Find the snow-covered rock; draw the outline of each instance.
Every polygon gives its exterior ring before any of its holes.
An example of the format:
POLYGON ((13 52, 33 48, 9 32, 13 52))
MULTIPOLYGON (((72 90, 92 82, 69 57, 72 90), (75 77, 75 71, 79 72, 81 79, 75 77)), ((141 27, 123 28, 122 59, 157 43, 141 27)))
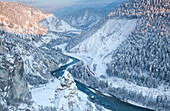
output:
POLYGON ((55 91, 55 104, 57 111, 76 111, 80 110, 80 106, 78 98, 78 90, 73 78, 69 72, 65 71, 64 75, 63 75, 61 79, 60 77, 61 82, 59 87, 57 87, 57 89, 55 91))

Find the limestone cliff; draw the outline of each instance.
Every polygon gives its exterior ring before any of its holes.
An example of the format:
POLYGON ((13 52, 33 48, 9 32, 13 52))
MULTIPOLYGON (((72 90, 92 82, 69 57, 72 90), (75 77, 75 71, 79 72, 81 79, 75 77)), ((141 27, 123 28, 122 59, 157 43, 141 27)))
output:
MULTIPOLYGON (((0 101, 0 105, 1 105, 5 106, 6 104, 11 105, 17 106, 18 105, 21 103, 24 103, 29 101, 31 97, 31 94, 30 96, 28 85, 25 78, 24 65, 22 58, 19 55, 15 54, 14 55, 9 53, 9 49, 1 44, 0 45, 0 99, 3 99, 0 101)), ((10 45, 9 43, 8 45, 10 45)))
POLYGON ((17 3, 9 2, 4 2, 0 1, 0 29, 4 30, 11 33, 31 34, 34 35, 45 35, 48 29, 44 27, 39 25, 38 22, 48 17, 53 15, 54 14, 44 13, 35 8, 29 6, 23 5, 17 3))

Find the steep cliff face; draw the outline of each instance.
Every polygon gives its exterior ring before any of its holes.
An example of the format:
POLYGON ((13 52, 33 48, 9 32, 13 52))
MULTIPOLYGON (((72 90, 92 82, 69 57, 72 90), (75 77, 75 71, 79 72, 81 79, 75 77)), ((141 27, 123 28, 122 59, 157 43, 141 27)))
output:
POLYGON ((30 96, 32 95, 29 94, 28 85, 25 78, 24 68, 24 64, 22 58, 18 57, 15 57, 14 66, 13 76, 12 77, 13 81, 11 85, 11 90, 9 92, 9 100, 8 98, 9 103, 14 104, 14 105, 18 102, 26 102, 29 98, 30 100, 30 96))
POLYGON ((44 34, 49 30, 43 27, 38 24, 39 21, 44 19, 48 17, 53 15, 54 14, 50 14, 44 13, 40 11, 35 8, 23 5, 17 3, 9 2, 4 2, 0 1, 0 29, 2 29, 8 32, 13 33, 20 33, 36 35, 46 35, 44 34))
MULTIPOLYGON (((4 50, 0 50, 0 99, 3 98, 1 102, 0 100, 0 105, 1 105, 5 106, 6 104, 10 105, 14 105, 15 106, 21 104, 19 103, 24 103, 29 101, 31 97, 30 93, 29 92, 28 85, 25 78, 24 65, 22 58, 18 55, 16 55, 10 54, 8 48, 2 45, 0 45, 1 49, 3 49, 4 50)), ((6 42, 5 44, 7 45, 6 42)), ((8 45, 10 45, 9 43, 8 45)))

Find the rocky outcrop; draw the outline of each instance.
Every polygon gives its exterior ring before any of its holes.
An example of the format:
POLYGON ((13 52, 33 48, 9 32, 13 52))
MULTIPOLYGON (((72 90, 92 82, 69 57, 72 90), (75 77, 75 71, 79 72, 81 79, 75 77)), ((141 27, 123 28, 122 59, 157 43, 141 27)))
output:
POLYGON ((15 105, 16 103, 25 102, 31 98, 31 95, 29 94, 28 85, 25 78, 24 69, 24 64, 22 58, 18 57, 15 57, 14 66, 14 70, 12 74, 12 81, 13 81, 11 85, 11 90, 9 92, 9 96, 8 100, 10 104, 14 104, 15 105))
POLYGON ((38 24, 38 22, 48 17, 54 15, 52 14, 44 13, 35 8, 24 5, 18 4, 19 3, 8 2, 4 2, 0 1, 0 29, 2 29, 8 32, 13 33, 29 34, 36 35, 45 35, 48 29, 43 27, 38 24))
MULTIPOLYGON (((7 52, 2 52, 4 51, 0 50, 0 98, 3 98, 4 103, 9 104, 7 105, 12 105, 16 106, 20 104, 20 103, 24 103, 28 102, 31 98, 31 96, 29 92, 28 85, 25 78, 24 65, 22 58, 18 55, 11 55, 11 54, 7 52)), ((1 45, 0 46, 0 47, 5 49, 5 47, 1 45)), ((0 101, 0 104, 2 104, 2 101, 0 101)), ((3 106, 5 106, 4 104, 3 106)))
POLYGON ((1 45, 1 40, 0 43, 0 54, 5 54, 7 52, 5 48, 1 45))
POLYGON ((80 107, 78 97, 78 90, 73 78, 70 73, 66 71, 62 77, 61 79, 60 77, 61 83, 61 85, 56 89, 55 94, 55 104, 57 111, 76 111, 80 110, 80 107))

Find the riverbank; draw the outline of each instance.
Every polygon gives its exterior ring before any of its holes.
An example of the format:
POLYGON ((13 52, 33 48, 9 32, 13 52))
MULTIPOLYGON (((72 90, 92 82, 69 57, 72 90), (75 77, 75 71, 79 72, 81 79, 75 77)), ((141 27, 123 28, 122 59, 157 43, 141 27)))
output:
POLYGON ((86 65, 92 63, 92 59, 86 56, 74 54, 70 53, 72 54, 67 53, 67 54, 80 59, 80 60, 84 62, 83 65, 84 66, 79 65, 76 67, 72 68, 73 72, 71 72, 75 78, 77 80, 88 86, 92 86, 97 90, 98 90, 103 93, 107 93, 115 96, 124 101, 138 106, 145 107, 150 109, 154 109, 158 108, 157 103, 156 104, 158 96, 159 97, 164 98, 166 94, 168 98, 169 96, 170 98, 170 89, 164 90, 165 89, 161 86, 160 86, 157 88, 150 88, 138 86, 135 84, 124 80, 120 78, 115 77, 111 78, 107 77, 106 71, 102 77, 100 73, 98 77, 98 73, 94 72, 97 75, 90 76, 93 78, 94 78, 96 84, 96 80, 97 80, 97 84, 95 85, 92 84, 93 79, 89 79, 88 77, 87 71, 82 69, 87 69, 86 65), (104 88, 97 88, 95 87, 96 85, 101 86, 98 83, 103 83, 108 83, 108 86, 110 87, 104 88), (80 72, 73 71, 75 70, 79 70, 83 71, 81 75, 80 72), (130 98, 129 96, 130 94, 130 98), (81 58, 82 57, 84 58, 81 58))

